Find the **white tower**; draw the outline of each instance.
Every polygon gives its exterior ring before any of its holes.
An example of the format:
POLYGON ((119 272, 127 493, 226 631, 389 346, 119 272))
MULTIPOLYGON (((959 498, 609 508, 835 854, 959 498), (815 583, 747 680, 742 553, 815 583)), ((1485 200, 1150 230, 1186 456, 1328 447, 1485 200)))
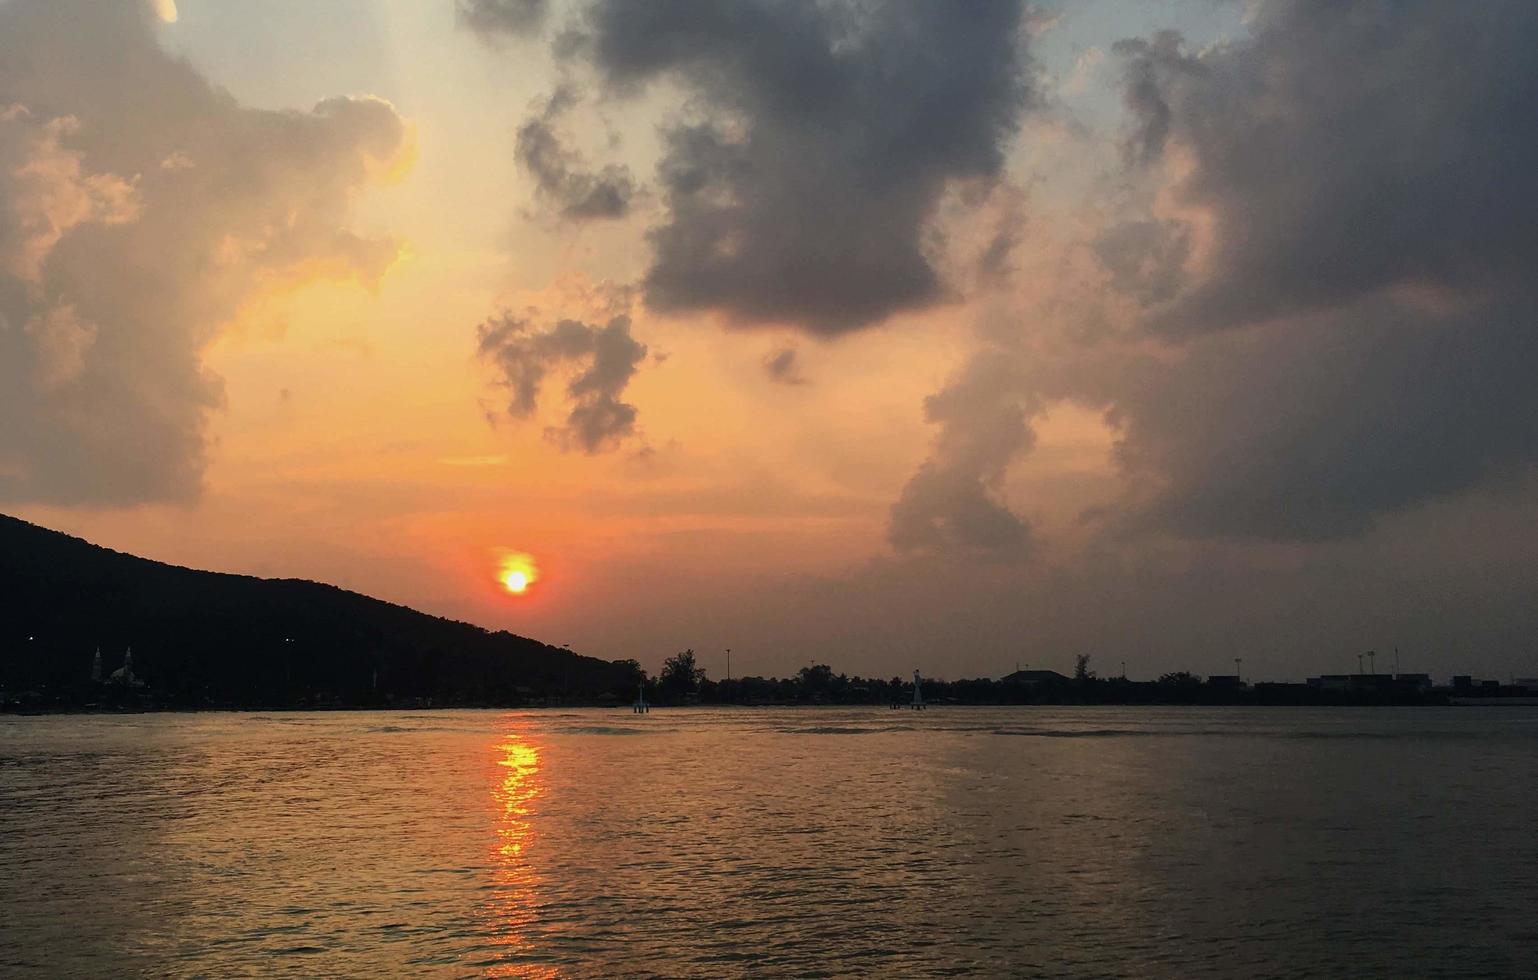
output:
POLYGON ((132 652, 130 646, 126 652, 123 666, 110 675, 110 682, 128 687, 138 686, 132 671, 132 652))
POLYGON ((644 681, 638 684, 638 695, 633 707, 633 713, 649 713, 649 705, 646 701, 644 695, 644 681))
POLYGON ((921 679, 920 670, 914 669, 914 688, 912 706, 912 710, 924 710, 925 706, 922 695, 921 688, 921 679))
POLYGON ((102 661, 100 649, 101 648, 97 647, 94 655, 91 673, 91 681, 94 683, 101 683, 102 679, 102 661))

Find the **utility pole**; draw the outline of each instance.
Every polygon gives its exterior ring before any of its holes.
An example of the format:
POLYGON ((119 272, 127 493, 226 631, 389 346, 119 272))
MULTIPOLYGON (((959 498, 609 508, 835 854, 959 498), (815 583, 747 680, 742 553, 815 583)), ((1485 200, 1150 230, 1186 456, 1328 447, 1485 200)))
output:
POLYGON ((1242 663, 1242 658, 1236 657, 1234 660, 1236 667, 1236 680, 1242 685, 1242 671, 1241 667, 1242 663))
POLYGON ((1363 672, 1363 654, 1359 653, 1358 655, 1358 675, 1361 675, 1363 672))
POLYGON ((1394 648, 1395 660, 1395 670, 1396 678, 1401 672, 1400 660, 1399 653, 1399 649, 1396 644, 1394 648))
POLYGON ((1370 672, 1376 676, 1375 659, 1375 651, 1368 651, 1367 656, 1369 660, 1370 668, 1370 672))
POLYGON ((730 681, 732 676, 731 671, 731 649, 726 647, 726 668, 727 680, 730 681))

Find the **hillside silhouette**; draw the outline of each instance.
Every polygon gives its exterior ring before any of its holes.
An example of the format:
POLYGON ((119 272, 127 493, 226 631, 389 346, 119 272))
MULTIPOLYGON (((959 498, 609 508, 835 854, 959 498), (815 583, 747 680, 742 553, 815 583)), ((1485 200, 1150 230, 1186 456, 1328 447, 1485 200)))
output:
POLYGON ((528 638, 442 618, 321 583, 294 579, 270 579, 189 569, 122 553, 0 514, 0 689, 51 705, 136 701, 168 706, 278 706, 413 703, 502 705, 549 698, 593 699, 632 689, 634 675, 626 665, 578 655, 528 638), (110 682, 131 646, 133 672, 143 687, 110 682), (101 649, 104 683, 91 682, 93 656, 101 649))

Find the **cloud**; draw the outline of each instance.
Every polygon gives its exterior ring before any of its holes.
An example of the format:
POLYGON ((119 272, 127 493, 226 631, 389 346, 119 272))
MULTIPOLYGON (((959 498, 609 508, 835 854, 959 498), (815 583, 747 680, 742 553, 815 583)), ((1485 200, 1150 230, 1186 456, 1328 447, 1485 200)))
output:
POLYGON ((21 280, 36 283, 47 255, 70 229, 85 223, 119 224, 138 217, 139 202, 132 182, 110 174, 85 174, 80 153, 63 145, 80 126, 73 116, 38 121, 25 106, 16 104, 0 108, 0 173, 5 176, 0 188, 0 269, 21 280))
POLYGON ((621 218, 628 215, 636 189, 628 167, 610 164, 595 172, 587 169, 580 154, 564 145, 555 127, 561 116, 574 102, 576 95, 570 87, 562 87, 526 120, 517 131, 515 152, 518 163, 534 177, 538 193, 567 221, 580 221, 621 218))
POLYGON ((763 362, 764 369, 771 380, 783 384, 795 386, 803 385, 807 383, 800 370, 799 363, 799 353, 795 347, 783 347, 775 350, 766 356, 763 362))
POLYGON ((906 485, 889 513, 888 540, 899 552, 959 556, 1011 562, 1028 558, 1032 544, 1031 528, 998 498, 1008 464, 1034 444, 1034 434, 1027 421, 1035 407, 1022 397, 1022 385, 1012 358, 1001 351, 986 351, 976 357, 950 385, 925 400, 925 418, 941 427, 930 456, 906 485))
POLYGON ((603 327, 566 318, 543 330, 536 329, 530 321, 505 313, 483 322, 478 329, 480 356, 497 366, 500 384, 510 392, 505 413, 515 420, 526 420, 536 414, 541 389, 548 372, 559 366, 573 366, 574 372, 566 387, 568 413, 564 425, 547 429, 547 434, 564 448, 576 448, 590 454, 612 448, 635 433, 636 407, 619 399, 647 353, 647 347, 631 337, 629 316, 615 315, 603 327))
POLYGON ((1388 298, 1254 330, 1225 333, 1195 342, 1182 360, 1130 378, 1118 402, 1127 419, 1121 453, 1130 473, 1160 486, 1144 517, 1186 535, 1320 539, 1361 534, 1380 516, 1498 478, 1538 459, 1538 387, 1530 384, 1530 366, 1538 361, 1538 292, 1477 306, 1454 317, 1433 316, 1388 298))
POLYGON ((1312 540, 1360 535, 1386 515, 1498 480, 1538 461, 1538 401, 1524 369, 1538 354, 1538 293, 1530 283, 1538 252, 1538 128, 1530 109, 1538 95, 1538 8, 1518 2, 1452 6, 1433 2, 1344 5, 1287 0, 1260 6, 1251 37, 1191 54, 1175 34, 1116 46, 1127 62, 1126 97, 1133 123, 1128 158, 1151 178, 1157 191, 1150 214, 1108 226, 1095 247, 1115 289, 1138 304, 1136 343, 1163 345, 1158 355, 1081 368, 1123 426, 1119 455, 1141 492, 1133 519, 1187 535, 1312 540))
POLYGON ((306 113, 247 109, 157 46, 152 28, 167 6, 19 0, 0 6, 0 90, 12 101, 0 110, 0 418, 0 500, 109 504, 191 498, 201 486, 207 415, 222 403, 221 382, 201 365, 202 352, 247 301, 265 289, 318 274, 374 281, 394 259, 395 242, 355 235, 344 224, 356 191, 395 164, 404 144, 404 125, 387 103, 370 99, 329 99, 306 113))
POLYGON ((1538 9, 1520 0, 1454 5, 1428 0, 1393 3, 1341 4, 1287 0, 1261 5, 1250 38, 1195 54, 1185 53, 1175 34, 1117 45, 1128 64, 1127 100, 1135 121, 1134 157, 1171 162, 1170 203, 1207 221, 1186 290, 1150 311, 1150 324, 1170 333, 1211 330, 1345 304, 1374 291, 1411 284, 1471 293, 1527 279, 1538 256, 1538 188, 1530 176, 1538 167, 1538 137, 1529 121, 1538 93, 1538 64, 1530 55, 1538 36, 1538 9))
POLYGON ((528 37, 540 34, 548 12, 548 0, 456 0, 455 9, 458 23, 485 37, 509 36, 528 37))
POLYGON ((937 244, 930 220, 943 193, 957 181, 993 181, 1030 92, 1020 3, 990 2, 969 6, 965 17, 931 2, 784 4, 755 0, 726 4, 601 0, 586 8, 585 33, 566 46, 590 62, 613 94, 633 92, 655 82, 670 81, 683 98, 662 130, 663 153, 656 172, 666 216, 649 233, 654 255, 645 280, 647 304, 662 311, 715 310, 736 322, 792 324, 821 335, 851 331, 944 300, 947 290, 930 256, 937 244))
POLYGON ((1099 235, 1094 244, 1095 255, 1110 275, 1110 286, 1146 306, 1158 304, 1176 295, 1182 286, 1185 266, 1191 251, 1191 230, 1185 223, 1171 220, 1132 219, 1111 225, 1099 235))
POLYGON ((1525 4, 1333 4, 1285 1, 1260 4, 1249 36, 1192 53, 1173 33, 1118 44, 1128 116, 1125 187, 1085 206, 1093 218, 1081 240, 1057 245, 1061 270, 1018 308, 1010 328, 987 322, 977 363, 943 391, 940 444, 894 505, 889 539, 900 550, 946 545, 945 527, 999 527, 973 536, 973 545, 1021 539, 997 491, 1005 468, 1031 450, 1030 421, 1037 406, 1066 400, 1102 413, 1113 429, 1122 496, 1103 516, 1105 531, 1149 542, 1160 537, 1311 544, 1357 538, 1403 513, 1521 480, 1538 462, 1538 397, 1525 373, 1538 355, 1538 295, 1529 272, 1538 256, 1537 126, 1527 109, 1538 95, 1538 67, 1527 53, 1538 36, 1538 9, 1525 4), (1096 268, 1087 277, 1077 263, 1086 255, 1096 268))
POLYGON ((1134 120, 1134 126, 1123 145, 1124 156, 1133 164, 1148 164, 1158 159, 1163 153, 1170 134, 1173 114, 1166 92, 1169 85, 1184 75, 1201 76, 1201 63, 1182 52, 1183 38, 1175 31, 1161 31, 1151 39, 1134 38, 1118 41, 1113 47, 1114 52, 1124 59, 1124 101, 1134 120))

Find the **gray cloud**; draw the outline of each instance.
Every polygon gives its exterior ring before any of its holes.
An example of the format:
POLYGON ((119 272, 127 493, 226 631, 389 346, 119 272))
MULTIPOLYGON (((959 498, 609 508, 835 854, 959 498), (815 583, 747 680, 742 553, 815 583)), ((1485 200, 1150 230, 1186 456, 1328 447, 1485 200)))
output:
POLYGON ((573 48, 590 60, 613 91, 622 93, 667 78, 686 92, 685 109, 663 130, 664 154, 657 171, 667 217, 650 232, 655 255, 646 279, 647 301, 656 310, 718 310, 738 321, 789 323, 823 335, 850 331, 943 299, 945 288, 928 254, 935 243, 929 221, 942 194, 955 180, 992 180, 1000 170, 1004 148, 1029 97, 1020 3, 995 1, 969 5, 963 17, 947 5, 926 2, 787 4, 750 0, 730 4, 599 0, 587 12, 586 33, 573 48))
POLYGON ((198 493, 204 464, 206 419, 223 400, 221 381, 202 366, 202 352, 247 300, 270 284, 315 273, 374 281, 395 258, 395 242, 357 236, 345 227, 352 196, 402 153, 405 129, 390 105, 374 99, 330 99, 306 113, 246 109, 156 45, 148 5, 95 3, 84 0, 15 0, 0 7, 0 139, 0 418, 0 500, 114 504, 188 498, 198 493))
POLYGON ((929 458, 911 478, 892 507, 888 527, 888 541, 900 552, 939 555, 958 555, 1004 561, 1017 561, 1028 557, 1032 544, 1030 527, 1001 501, 997 494, 1010 461, 1031 448, 1035 436, 1027 421, 1036 408, 1021 396, 1022 384, 1012 356, 991 350, 976 357, 949 387, 925 399, 925 418, 941 427, 929 458))
POLYGON ((1195 343, 1182 361, 1129 377, 1118 402, 1128 418, 1121 453, 1130 473, 1155 480, 1161 487, 1147 516, 1184 534, 1310 539, 1360 534, 1382 515, 1488 481, 1538 458, 1538 386, 1531 384, 1531 365, 1538 362, 1538 296, 1531 294, 1481 305, 1452 317, 1433 317, 1389 300, 1369 300, 1340 311, 1294 319, 1263 329, 1221 334, 1195 343))
POLYGON ((559 118, 576 100, 573 89, 562 87, 521 125, 517 132, 515 152, 518 161, 535 179, 539 194, 552 204, 562 218, 573 221, 621 218, 628 214, 636 190, 628 168, 611 164, 594 171, 588 169, 580 154, 564 145, 556 128, 559 118))
MULTIPOLYGON (((1000 396, 965 399, 942 422, 942 437, 974 439, 997 450, 952 467, 940 450, 920 469, 894 510, 891 540, 899 546, 933 532, 915 501, 956 501, 993 514, 974 474, 1000 474, 1011 457, 1030 451, 1030 405, 1062 399, 1102 409, 1117 432, 1116 456, 1127 490, 1108 527, 1184 537, 1316 542, 1359 537, 1397 514, 1517 479, 1538 461, 1538 397, 1528 375, 1538 353, 1538 293, 1529 282, 1538 250, 1538 125, 1528 108, 1538 95, 1537 9, 1528 4, 1334 4, 1283 0, 1259 6, 1249 37, 1192 54, 1170 33, 1116 47, 1128 63, 1124 92, 1133 124, 1125 154, 1145 198, 1110 214, 1086 245, 1104 277, 1103 297, 1065 276, 1041 302, 1061 332, 989 336, 1019 356, 1020 370, 999 380, 1000 396)), ((980 389, 964 377, 940 395, 980 389)))
POLYGON ((1182 75, 1201 75, 1201 63, 1185 55, 1182 49, 1183 39, 1177 32, 1163 31, 1149 39, 1134 38, 1118 41, 1112 49, 1124 59, 1124 101, 1136 124, 1123 145, 1124 153, 1130 163, 1145 164, 1155 161, 1162 155, 1171 129, 1173 113, 1166 94, 1168 85, 1182 75))
POLYGON ((1110 275, 1112 287, 1149 307, 1172 298, 1182 286, 1184 266, 1190 255, 1191 243, 1190 228, 1181 222, 1168 220, 1128 220, 1107 227, 1094 243, 1094 253, 1110 275))
POLYGON ((1538 98, 1538 8, 1521 0, 1500 0, 1468 5, 1422 0, 1394 3, 1342 4, 1313 0, 1286 0, 1260 6, 1252 38, 1195 55, 1183 54, 1172 35, 1117 46, 1129 60, 1128 102, 1137 123, 1134 156, 1152 160, 1173 146, 1189 157, 1189 172, 1174 185, 1176 200, 1211 214, 1214 222, 1203 268, 1180 296, 1151 310, 1151 324, 1168 332, 1200 331, 1347 303, 1369 292, 1409 284, 1473 293, 1527 278, 1538 254, 1538 135, 1529 121, 1538 98))
POLYGON ((775 350, 765 357, 763 364, 765 370, 772 381, 787 385, 803 385, 807 383, 800 370, 799 361, 799 353, 795 347, 783 347, 775 350))
POLYGON ((503 36, 528 37, 541 33, 548 11, 548 0, 456 0, 455 9, 458 22, 465 27, 487 37, 503 36))
POLYGON ((563 447, 580 449, 590 454, 611 448, 635 433, 636 407, 619 399, 645 357, 648 349, 631 336, 629 316, 615 315, 603 327, 565 318, 546 330, 537 330, 529 321, 505 313, 483 322, 478 329, 480 355, 494 364, 500 373, 500 383, 510 391, 506 412, 518 421, 530 418, 537 412, 539 395, 545 379, 552 369, 572 364, 576 370, 567 385, 568 414, 563 426, 547 428, 547 433, 563 447))
POLYGON ((1446 4, 1433 2, 1340 4, 1286 0, 1260 6, 1251 38, 1190 55, 1172 35, 1117 46, 1129 61, 1127 99, 1135 124, 1128 157, 1143 165, 1173 159, 1164 197, 1178 217, 1129 221, 1109 228, 1096 247, 1114 288, 1141 304, 1140 327, 1165 345, 1160 355, 1080 368, 1122 426, 1120 458, 1142 494, 1133 518, 1188 535, 1310 540, 1359 535, 1387 515, 1506 478, 1538 461, 1538 404, 1528 370, 1538 354, 1538 298, 1529 281, 1538 253, 1538 128, 1530 108, 1538 98, 1538 9, 1527 3, 1446 4))

